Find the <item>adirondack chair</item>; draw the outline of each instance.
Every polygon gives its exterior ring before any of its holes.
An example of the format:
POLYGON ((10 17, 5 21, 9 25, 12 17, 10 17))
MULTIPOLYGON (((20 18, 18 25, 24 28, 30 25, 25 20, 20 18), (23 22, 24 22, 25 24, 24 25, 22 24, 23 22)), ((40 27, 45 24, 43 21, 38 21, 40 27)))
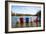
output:
POLYGON ((26 26, 29 27, 29 19, 30 18, 26 17, 26 26))
POLYGON ((20 27, 23 27, 24 22, 23 17, 20 17, 20 27))

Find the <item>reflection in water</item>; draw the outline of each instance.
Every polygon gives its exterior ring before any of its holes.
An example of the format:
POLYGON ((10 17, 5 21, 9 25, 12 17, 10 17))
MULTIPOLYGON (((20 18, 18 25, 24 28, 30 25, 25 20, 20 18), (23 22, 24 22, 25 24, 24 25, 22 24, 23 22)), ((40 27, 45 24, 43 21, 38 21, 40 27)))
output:
POLYGON ((23 16, 23 17, 20 17, 20 16, 12 16, 12 26, 13 28, 16 28, 16 27, 40 27, 41 26, 41 21, 40 20, 41 17, 39 16, 38 19, 37 19, 37 16, 23 16), (37 20, 36 20, 37 19, 37 20), (38 20, 38 21, 37 21, 38 20))

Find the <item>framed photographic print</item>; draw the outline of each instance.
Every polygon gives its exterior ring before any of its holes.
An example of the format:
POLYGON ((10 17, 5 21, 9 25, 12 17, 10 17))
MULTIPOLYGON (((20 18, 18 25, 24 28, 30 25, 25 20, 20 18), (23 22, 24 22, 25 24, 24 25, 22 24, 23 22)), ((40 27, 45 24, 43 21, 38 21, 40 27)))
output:
POLYGON ((10 33, 23 32, 32 32, 41 31, 45 31, 45 3, 41 2, 30 2, 18 1, 5 1, 5 31, 6 33, 10 33))

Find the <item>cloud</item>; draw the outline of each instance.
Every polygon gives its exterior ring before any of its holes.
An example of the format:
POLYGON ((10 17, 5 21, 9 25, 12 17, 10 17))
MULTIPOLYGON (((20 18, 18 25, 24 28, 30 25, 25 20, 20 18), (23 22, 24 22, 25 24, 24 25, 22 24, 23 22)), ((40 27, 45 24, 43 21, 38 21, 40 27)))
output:
POLYGON ((22 14, 33 14, 34 15, 35 14, 40 10, 42 9, 40 7, 32 6, 12 6, 11 10, 12 8, 12 12, 22 14))

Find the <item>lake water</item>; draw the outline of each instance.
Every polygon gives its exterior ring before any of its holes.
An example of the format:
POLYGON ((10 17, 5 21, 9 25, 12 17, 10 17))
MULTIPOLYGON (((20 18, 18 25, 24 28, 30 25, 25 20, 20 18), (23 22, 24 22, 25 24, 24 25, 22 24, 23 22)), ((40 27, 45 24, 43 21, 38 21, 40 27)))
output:
MULTIPOLYGON (((17 20, 18 22, 20 17, 21 16, 13 16, 11 17, 12 23, 12 27, 16 27, 17 20)), ((24 18, 29 18, 29 22, 36 19, 37 16, 23 16, 25 22, 26 19, 24 18)))

